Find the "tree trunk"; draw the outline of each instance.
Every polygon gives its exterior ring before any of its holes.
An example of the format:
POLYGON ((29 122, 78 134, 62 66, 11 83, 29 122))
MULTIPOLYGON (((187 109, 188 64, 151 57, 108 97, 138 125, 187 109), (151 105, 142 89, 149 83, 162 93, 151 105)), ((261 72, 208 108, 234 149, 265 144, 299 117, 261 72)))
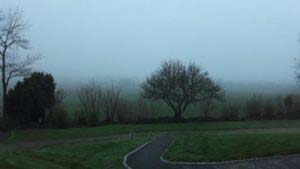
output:
POLYGON ((6 73, 6 58, 5 58, 7 47, 5 43, 4 48, 2 52, 1 60, 2 64, 1 67, 2 65, 2 69, 1 73, 2 77, 1 83, 2 81, 2 96, 3 94, 2 99, 2 115, 4 120, 7 120, 6 110, 6 106, 7 90, 6 73))
POLYGON ((6 99, 7 101, 6 97, 7 99, 6 95, 7 96, 6 92, 7 94, 7 89, 5 85, 1 84, 3 85, 3 90, 2 88, 3 94, 2 100, 3 98, 2 105, 2 115, 4 120, 7 120, 7 116, 6 107, 7 102, 6 99))
POLYGON ((2 111, 3 119, 6 120, 7 120, 7 114, 6 109, 7 111, 6 107, 7 101, 7 88, 5 69, 5 61, 3 58, 2 63, 2 67, 3 65, 2 72, 2 93, 3 91, 2 96, 3 94, 2 99, 2 111))
POLYGON ((175 121, 181 121, 182 119, 181 115, 182 113, 183 112, 178 111, 176 112, 175 113, 175 121))

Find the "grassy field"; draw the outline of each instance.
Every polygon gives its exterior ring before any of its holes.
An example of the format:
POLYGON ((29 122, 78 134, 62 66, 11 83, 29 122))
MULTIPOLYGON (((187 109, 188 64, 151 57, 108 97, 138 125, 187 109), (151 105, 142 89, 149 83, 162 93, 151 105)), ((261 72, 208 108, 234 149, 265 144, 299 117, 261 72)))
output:
POLYGON ((19 130, 13 132, 12 136, 7 139, 0 142, 0 147, 17 147, 0 152, 0 168, 22 168, 26 169, 33 168, 84 168, 88 169, 90 168, 117 169, 122 168, 122 159, 127 153, 149 140, 152 135, 161 132, 166 132, 176 139, 175 143, 165 155, 165 158, 174 161, 222 161, 274 155, 300 153, 300 135, 298 129, 300 129, 300 120, 275 120, 273 121, 215 122, 181 123, 163 124, 148 124, 108 125, 91 128, 49 129, 19 130), (48 142, 62 140, 63 142, 58 145, 49 146, 48 142), (29 143, 35 145, 30 148, 18 148, 20 145, 29 143), (132 141, 128 138, 128 133, 133 132, 137 133, 132 141), (65 140, 81 139, 80 143, 71 143, 65 140), (239 129, 272 129, 270 130, 262 130, 262 133, 255 130, 241 130, 239 129), (96 141, 94 139, 88 140, 86 139, 98 137, 104 138, 96 141), (37 145, 43 142, 48 143, 41 146, 37 145))
POLYGON ((273 121, 265 121, 225 122, 208 122, 186 123, 159 124, 143 124, 113 125, 106 125, 98 127, 88 128, 81 128, 59 129, 46 129, 24 130, 19 130, 15 131, 9 139, 2 141, 2 143, 16 143, 20 142, 41 141, 63 139, 85 138, 124 134, 128 134, 130 132, 142 133, 143 132, 151 132, 174 131, 199 131, 222 130, 252 129, 259 129, 282 128, 300 128, 300 120, 275 120, 273 121))
POLYGON ((164 158, 172 161, 195 162, 215 162, 232 160, 236 160, 247 159, 257 157, 263 157, 276 155, 280 155, 300 153, 300 134, 224 134, 218 135, 204 134, 200 134, 196 135, 195 134, 191 135, 184 135, 176 136, 176 140, 166 153, 164 154, 164 158))
POLYGON ((68 168, 77 169, 91 169, 95 168, 108 169, 119 169, 123 168, 122 160, 125 155, 140 145, 147 141, 146 138, 138 138, 131 140, 120 140, 101 142, 92 143, 70 144, 51 146, 49 146, 37 149, 25 150, 21 150, 10 152, 4 152, 0 153, 0 169, 29 169, 33 168, 40 169, 51 169, 49 168, 64 169, 68 168))

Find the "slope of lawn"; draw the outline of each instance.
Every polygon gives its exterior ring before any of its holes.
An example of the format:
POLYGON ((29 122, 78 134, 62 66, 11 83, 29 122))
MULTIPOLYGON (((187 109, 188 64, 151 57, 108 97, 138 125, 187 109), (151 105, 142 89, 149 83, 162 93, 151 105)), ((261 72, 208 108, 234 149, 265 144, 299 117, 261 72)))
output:
POLYGON ((171 161, 196 162, 214 162, 246 159, 258 157, 263 157, 276 155, 280 155, 293 154, 300 153, 300 134, 221 134, 217 135, 209 134, 199 134, 197 135, 183 135, 175 136, 176 140, 171 146, 164 154, 164 158, 171 161))
POLYGON ((2 143, 12 143, 34 141, 56 140, 59 139, 67 139, 82 138, 104 136, 124 134, 128 134, 130 132, 149 132, 172 131, 196 131, 219 130, 225 130, 248 129, 259 129, 282 128, 300 128, 300 120, 275 120, 273 121, 251 121, 229 122, 206 122, 184 123, 177 123, 155 124, 132 124, 124 125, 126 124, 105 125, 97 127, 89 128, 80 128, 58 129, 45 129, 23 130, 18 130, 13 132, 11 137, 6 140, 2 141, 2 143))
POLYGON ((59 169, 65 169, 69 168, 76 169, 91 169, 95 168, 108 169, 119 169, 123 168, 122 160, 125 155, 140 145, 147 141, 146 138, 137 138, 132 140, 120 140, 105 142, 92 143, 70 144, 51 146, 46 147, 38 149, 26 150, 22 150, 3 153, 0 153, 0 168, 7 169, 18 169, 16 168, 29 169, 33 168, 40 169, 50 169, 54 168, 59 169))

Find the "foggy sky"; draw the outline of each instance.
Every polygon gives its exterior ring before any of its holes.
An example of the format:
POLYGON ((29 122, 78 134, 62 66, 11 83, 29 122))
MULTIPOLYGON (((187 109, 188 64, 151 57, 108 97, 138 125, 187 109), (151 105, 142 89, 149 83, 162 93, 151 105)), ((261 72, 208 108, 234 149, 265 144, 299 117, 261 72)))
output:
POLYGON ((186 62, 194 61, 210 72, 211 76, 217 80, 224 81, 251 82, 294 83, 294 57, 300 57, 298 40, 300 29, 300 0, 286 0, 282 1, 264 0, 241 1, 237 0, 127 0, 111 0, 107 1, 93 0, 0 0, 0 9, 17 8, 23 10, 25 19, 31 25, 27 35, 31 42, 31 53, 41 53, 43 57, 35 66, 36 70, 46 71, 51 73, 61 82, 68 80, 86 80, 91 78, 114 77, 120 77, 143 78, 158 68, 162 61, 172 58, 182 59, 186 62))

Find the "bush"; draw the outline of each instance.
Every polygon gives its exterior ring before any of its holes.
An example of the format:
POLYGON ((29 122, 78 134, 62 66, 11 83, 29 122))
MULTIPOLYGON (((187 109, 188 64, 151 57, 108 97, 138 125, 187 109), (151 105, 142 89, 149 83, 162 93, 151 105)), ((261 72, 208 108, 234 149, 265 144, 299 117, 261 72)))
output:
POLYGON ((284 119, 285 117, 285 107, 283 102, 283 98, 279 96, 280 97, 277 97, 275 101, 276 109, 276 116, 274 116, 278 119, 284 119))
POLYGON ((201 114, 200 118, 204 120, 209 120, 210 118, 209 116, 212 111, 214 111, 211 109, 213 109, 215 105, 214 101, 210 99, 211 100, 208 100, 204 102, 200 103, 200 110, 201 114))
POLYGON ((150 102, 140 97, 138 100, 138 109, 137 113, 138 119, 136 120, 140 121, 140 120, 142 121, 147 120, 151 118, 151 113, 152 115, 155 111, 155 108, 153 104, 151 103, 153 102, 150 102))
POLYGON ((132 108, 128 102, 126 100, 122 99, 121 98, 119 105, 117 109, 118 121, 124 123, 128 122, 133 121, 135 120, 132 114, 132 108))
POLYGON ((284 103, 286 111, 285 115, 286 117, 287 118, 292 119, 296 118, 300 118, 300 96, 298 95, 289 95, 284 98, 284 103))
POLYGON ((54 107, 50 109, 48 116, 48 122, 51 127, 60 128, 66 128, 70 126, 70 122, 69 118, 68 113, 64 108, 64 107, 60 105, 61 106, 54 106, 54 107))
POLYGON ((263 106, 263 111, 262 115, 264 119, 273 119, 275 118, 276 108, 274 104, 271 100, 267 100, 267 102, 266 100, 263 106))
POLYGON ((32 73, 30 77, 24 78, 23 82, 17 82, 16 86, 8 92, 7 100, 6 104, 9 120, 16 127, 20 127, 22 128, 27 127, 37 127, 43 125, 45 121, 46 115, 46 110, 52 107, 55 103, 55 85, 54 80, 51 74, 47 74, 36 72, 37 73, 32 73))
POLYGON ((87 126, 88 122, 87 118, 86 117, 81 111, 77 111, 75 114, 75 117, 73 123, 75 124, 73 125, 79 127, 86 126, 87 126))
POLYGON ((291 116, 289 115, 293 114, 294 109, 293 111, 294 99, 295 98, 291 95, 288 95, 284 98, 284 102, 286 113, 284 113, 288 116, 291 116))
POLYGON ((91 126, 97 126, 99 123, 99 119, 97 115, 98 114, 100 113, 93 113, 89 114, 84 112, 78 111, 75 113, 75 116, 73 121, 73 125, 78 127, 91 126))
POLYGON ((254 95, 247 101, 246 106, 246 108, 247 118, 251 120, 257 120, 261 119, 262 116, 263 106, 261 97, 254 95))
POLYGON ((97 126, 99 122, 98 118, 96 113, 92 114, 91 114, 87 116, 87 125, 90 126, 97 126))
POLYGON ((225 103, 223 113, 224 113, 222 119, 227 120, 239 120, 239 116, 240 110, 241 110, 240 105, 239 105, 236 103, 225 103))

